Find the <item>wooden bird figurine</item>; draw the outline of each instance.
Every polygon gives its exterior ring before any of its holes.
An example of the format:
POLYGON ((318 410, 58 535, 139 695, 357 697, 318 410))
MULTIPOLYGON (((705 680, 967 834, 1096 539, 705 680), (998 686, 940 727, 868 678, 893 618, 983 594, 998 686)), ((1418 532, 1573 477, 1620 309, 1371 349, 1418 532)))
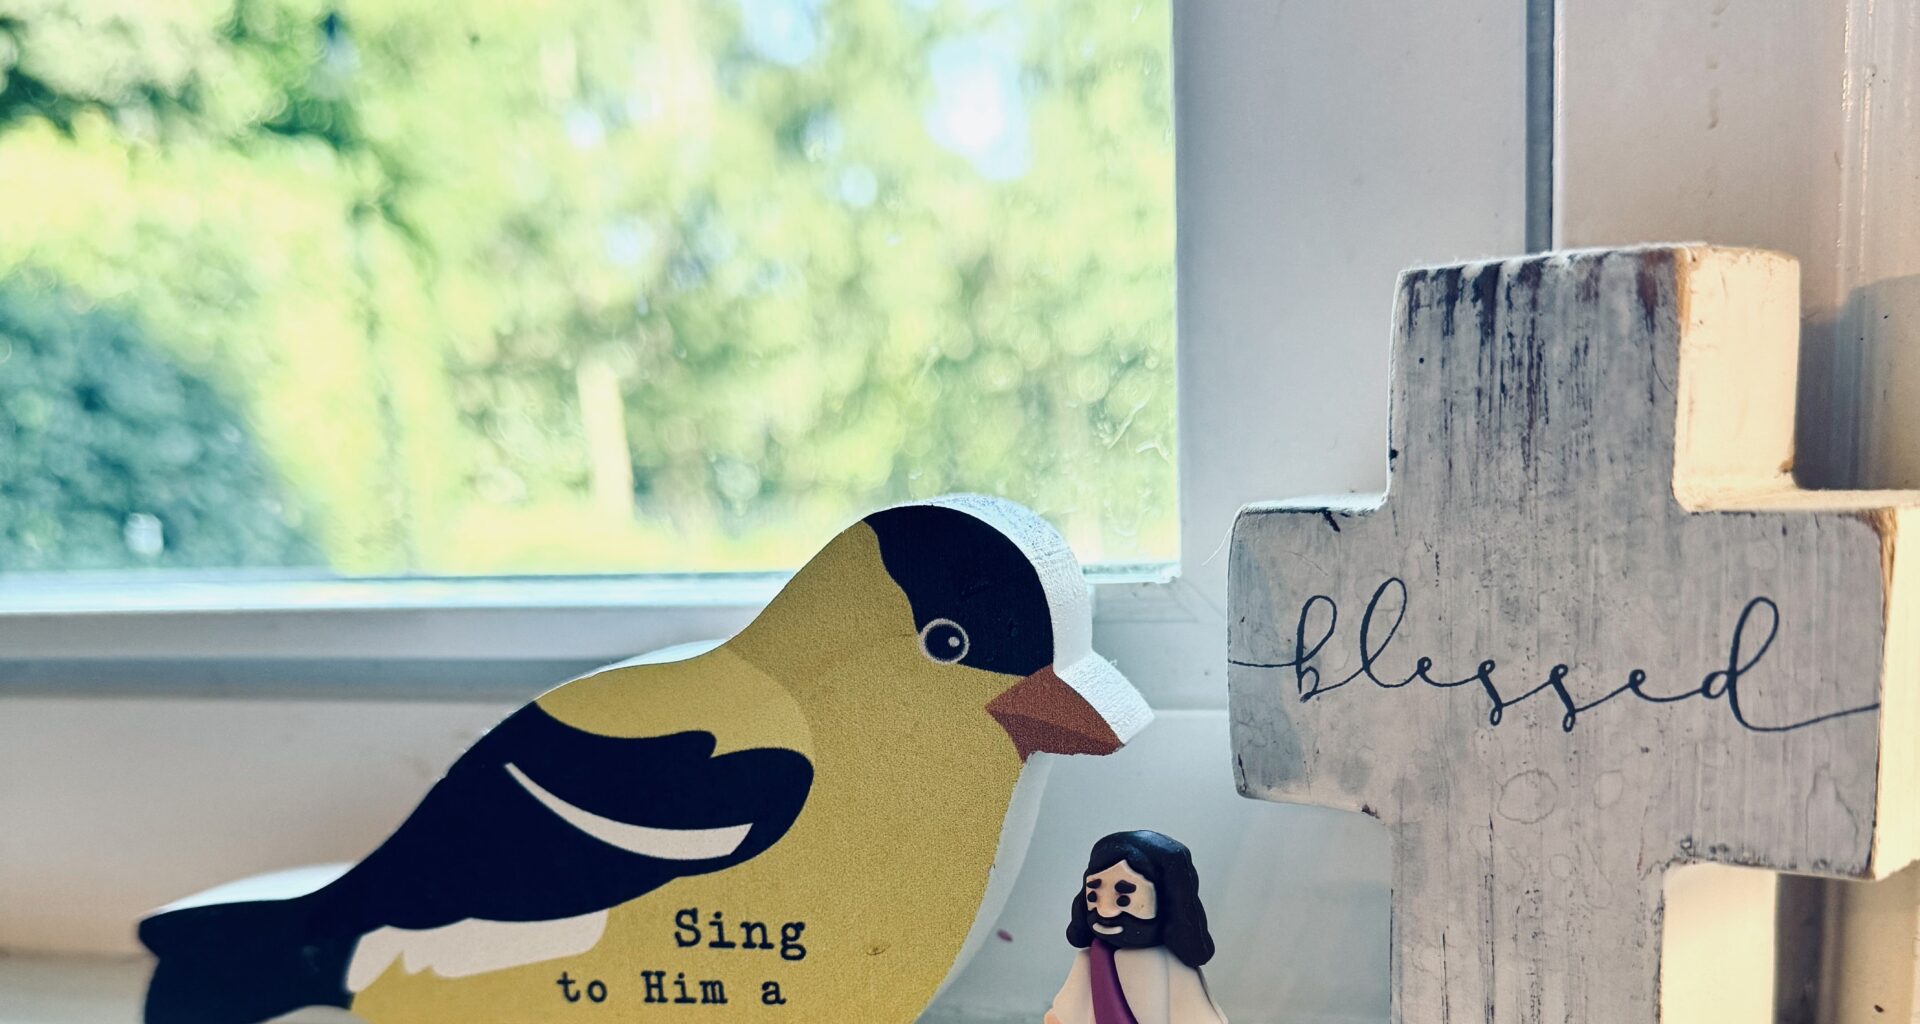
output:
POLYGON ((924 1008, 997 910, 1025 845, 1038 786, 1022 773, 1031 753, 1106 754, 1130 739, 1152 716, 1138 692, 1091 648, 1088 591, 1065 541, 1031 511, 998 499, 964 496, 884 509, 847 528, 803 568, 745 630, 707 653, 677 662, 615 666, 563 684, 507 717, 461 756, 390 838, 358 864, 253 879, 178 902, 144 919, 139 937, 159 958, 146 1000, 147 1024, 253 1024, 311 1004, 346 1007, 371 1024, 533 1024, 596 1008, 594 1020, 734 1020, 764 1012, 782 1021, 909 1022, 924 1008))

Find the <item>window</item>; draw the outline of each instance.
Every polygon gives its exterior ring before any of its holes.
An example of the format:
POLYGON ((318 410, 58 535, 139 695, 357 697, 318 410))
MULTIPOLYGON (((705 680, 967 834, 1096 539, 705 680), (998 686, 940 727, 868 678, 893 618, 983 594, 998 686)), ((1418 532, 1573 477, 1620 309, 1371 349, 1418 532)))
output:
POLYGON ((219 569, 224 576, 492 575, 773 569, 795 565, 852 515, 892 501, 968 488, 1003 493, 1049 515, 1086 561, 1166 561, 1175 555, 1172 154, 1168 5, 1062 0, 781 0, 515 3, 442 0, 282 0, 153 5, 137 0, 51 0, 0 9, 0 478, 0 573, 219 569))

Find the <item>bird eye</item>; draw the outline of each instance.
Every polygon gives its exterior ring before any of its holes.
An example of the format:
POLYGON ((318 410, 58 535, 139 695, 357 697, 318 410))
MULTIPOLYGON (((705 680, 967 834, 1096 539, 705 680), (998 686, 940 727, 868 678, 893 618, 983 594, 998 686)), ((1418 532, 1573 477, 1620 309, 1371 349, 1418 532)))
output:
POLYGON ((970 649, 970 641, 965 629, 951 619, 938 618, 929 622, 920 633, 921 645, 926 656, 937 663, 950 664, 964 660, 970 649))

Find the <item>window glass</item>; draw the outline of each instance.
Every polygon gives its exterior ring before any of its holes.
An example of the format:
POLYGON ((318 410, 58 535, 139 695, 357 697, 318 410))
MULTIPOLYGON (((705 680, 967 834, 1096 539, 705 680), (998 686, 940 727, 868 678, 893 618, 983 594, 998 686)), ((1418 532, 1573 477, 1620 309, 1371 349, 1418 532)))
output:
POLYGON ((862 509, 960 489, 1022 499, 1057 522, 1087 561, 1160 561, 1174 556, 1173 204, 1168 5, 1064 0, 0 0, 0 571, 293 570, 363 575, 694 571, 791 567, 862 509))

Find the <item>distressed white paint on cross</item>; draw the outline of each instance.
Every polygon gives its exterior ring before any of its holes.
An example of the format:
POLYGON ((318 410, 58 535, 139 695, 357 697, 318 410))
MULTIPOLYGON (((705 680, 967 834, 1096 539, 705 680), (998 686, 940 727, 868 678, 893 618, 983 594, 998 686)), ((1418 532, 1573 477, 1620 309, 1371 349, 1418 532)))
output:
POLYGON ((1914 739, 1920 730, 1920 648, 1915 641, 1920 555, 1895 543, 1919 524, 1920 493, 1801 492, 1790 479, 1797 327, 1797 266, 1786 257, 1753 251, 1683 247, 1570 253, 1405 273, 1396 302, 1389 495, 1383 499, 1252 507, 1241 515, 1232 543, 1230 686, 1240 786, 1250 796, 1351 808, 1377 816, 1395 837, 1393 964, 1397 1021, 1644 1021, 1658 1018, 1662 873, 1671 865, 1698 859, 1858 878, 1884 874, 1915 858, 1920 792, 1914 739))

